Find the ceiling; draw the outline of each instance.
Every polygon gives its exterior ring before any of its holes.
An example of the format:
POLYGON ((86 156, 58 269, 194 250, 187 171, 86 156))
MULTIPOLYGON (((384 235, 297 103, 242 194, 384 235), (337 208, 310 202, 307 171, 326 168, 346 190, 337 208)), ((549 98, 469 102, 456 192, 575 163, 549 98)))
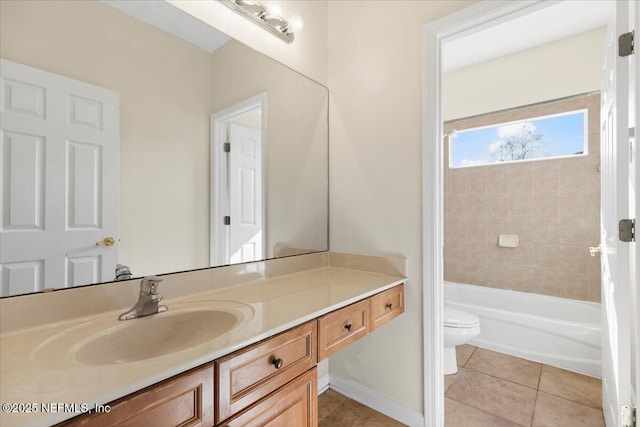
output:
POLYGON ((102 0, 102 2, 123 12, 137 19, 169 33, 198 47, 208 52, 213 52, 232 38, 170 4, 164 1, 132 0, 102 0))
POLYGON ((605 26, 612 11, 615 0, 568 0, 556 3, 520 17, 488 28, 445 44, 443 51, 443 72, 450 72, 555 41, 576 35, 605 26))

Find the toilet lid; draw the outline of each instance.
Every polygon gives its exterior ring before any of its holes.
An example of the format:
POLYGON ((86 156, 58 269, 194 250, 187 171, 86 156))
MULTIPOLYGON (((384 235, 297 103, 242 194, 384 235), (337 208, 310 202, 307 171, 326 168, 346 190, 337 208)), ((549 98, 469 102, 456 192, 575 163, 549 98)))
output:
POLYGON ((445 305, 444 310, 444 321, 443 323, 445 327, 468 328, 479 326, 479 318, 475 315, 471 313, 467 312, 451 307, 445 305))

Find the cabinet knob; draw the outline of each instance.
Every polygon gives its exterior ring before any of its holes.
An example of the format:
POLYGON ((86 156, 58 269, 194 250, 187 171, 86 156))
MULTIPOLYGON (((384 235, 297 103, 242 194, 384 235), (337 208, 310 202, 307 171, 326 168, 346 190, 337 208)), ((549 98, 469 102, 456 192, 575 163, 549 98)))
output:
POLYGON ((344 326, 344 327, 347 331, 351 331, 352 327, 352 324, 350 323, 346 323, 344 326))
POLYGON ((387 303, 386 306, 387 309, 392 309, 393 305, 392 303, 387 303))
POLYGON ((272 363, 276 369, 278 369, 282 368, 283 364, 283 360, 280 358, 275 358, 272 362, 272 363))

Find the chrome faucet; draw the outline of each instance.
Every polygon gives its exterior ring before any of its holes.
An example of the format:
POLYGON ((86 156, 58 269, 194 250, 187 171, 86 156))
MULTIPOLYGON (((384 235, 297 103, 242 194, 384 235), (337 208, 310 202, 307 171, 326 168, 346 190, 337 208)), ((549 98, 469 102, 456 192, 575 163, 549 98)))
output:
POLYGON ((163 280, 156 276, 149 276, 142 279, 140 285, 140 290, 139 299, 135 305, 129 310, 119 316, 118 320, 128 320, 146 316, 166 311, 168 309, 167 306, 159 304, 163 297, 158 291, 159 283, 163 280))
POLYGON ((117 281, 128 280, 132 279, 132 275, 130 267, 126 265, 121 264, 117 264, 116 266, 115 275, 115 280, 117 281))

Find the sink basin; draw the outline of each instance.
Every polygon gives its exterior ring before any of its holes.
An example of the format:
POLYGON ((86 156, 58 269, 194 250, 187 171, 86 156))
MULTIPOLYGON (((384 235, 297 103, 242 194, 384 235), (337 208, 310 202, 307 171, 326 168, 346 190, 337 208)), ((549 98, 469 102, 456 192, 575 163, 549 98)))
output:
POLYGON ((129 362, 147 359, 175 352, 198 345, 216 338, 233 329, 239 321, 238 317, 230 312, 215 310, 204 310, 173 313, 167 312, 128 321, 126 325, 109 333, 98 337, 82 345, 76 352, 76 359, 82 363, 103 365, 129 362))
POLYGON ((112 365, 140 361, 171 354, 209 343, 221 343, 229 338, 240 327, 250 325, 255 313, 250 305, 234 301, 208 300, 168 302, 168 311, 149 316, 123 321, 117 320, 118 313, 111 313, 91 318, 55 333, 41 343, 32 353, 31 358, 41 366, 55 367, 63 363, 73 362, 85 365, 112 365))

